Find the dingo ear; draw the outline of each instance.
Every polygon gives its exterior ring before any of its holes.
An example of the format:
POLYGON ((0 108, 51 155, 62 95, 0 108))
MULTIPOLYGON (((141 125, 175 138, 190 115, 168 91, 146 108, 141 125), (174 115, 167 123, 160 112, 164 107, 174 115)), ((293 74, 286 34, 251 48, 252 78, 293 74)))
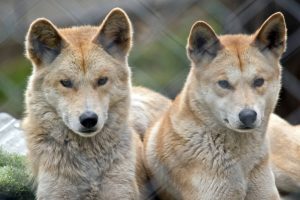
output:
POLYGON ((187 49, 187 53, 189 58, 196 63, 203 59, 204 55, 205 56, 211 59, 215 57, 217 53, 221 48, 222 47, 218 38, 213 29, 206 23, 202 21, 198 21, 192 26, 188 39, 187 49))
POLYGON ((100 27, 100 29, 93 41, 96 43, 101 45, 104 50, 114 57, 118 59, 124 60, 128 54, 131 48, 132 44, 132 32, 131 23, 127 15, 123 10, 119 8, 115 8, 107 15, 104 21, 100 27))
POLYGON ((27 34, 25 43, 26 49, 26 57, 33 61, 35 65, 39 66, 40 65, 50 63, 58 56, 62 48, 63 44, 63 40, 56 28, 49 20, 43 18, 39 18, 32 23, 27 34))
POLYGON ((280 57, 283 52, 285 51, 287 36, 287 31, 284 17, 282 13, 281 12, 277 12, 269 17, 257 31, 255 35, 255 39, 254 44, 258 46, 261 50, 262 52, 266 50, 268 50, 275 54, 276 56, 280 57))

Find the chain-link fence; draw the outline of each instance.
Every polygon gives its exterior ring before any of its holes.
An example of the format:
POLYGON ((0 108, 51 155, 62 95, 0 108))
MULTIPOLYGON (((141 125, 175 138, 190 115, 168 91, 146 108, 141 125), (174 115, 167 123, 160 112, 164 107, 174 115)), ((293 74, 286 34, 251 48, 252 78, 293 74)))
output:
POLYGON ((127 11, 134 25, 135 37, 134 47, 131 53, 129 62, 133 70, 133 76, 134 84, 146 86, 156 90, 172 98, 180 91, 189 69, 189 63, 185 51, 187 36, 193 22, 200 19, 209 22, 219 34, 232 33, 252 33, 271 14, 277 11, 283 12, 286 18, 288 29, 288 47, 282 61, 284 67, 283 80, 283 88, 276 112, 291 122, 300 123, 300 85, 299 80, 300 74, 299 59, 300 53, 299 49, 300 45, 300 3, 294 0, 249 0, 245 1, 237 0, 205 1, 187 0, 183 1, 163 0, 154 0, 144 1, 140 0, 102 1, 91 0, 85 1, 24 0, 0 1, 0 110, 10 113, 19 118, 23 111, 23 95, 26 81, 31 69, 30 63, 23 57, 23 48, 24 36, 31 21, 39 17, 49 18, 55 24, 61 27, 89 24, 98 25, 111 8, 118 6, 127 11))
POLYGON ((189 70, 189 62, 187 58, 185 49, 188 33, 193 23, 199 19, 209 22, 218 34, 235 33, 253 33, 269 15, 279 10, 285 15, 288 29, 288 48, 282 59, 283 71, 283 86, 276 112, 281 116, 294 124, 300 123, 300 11, 300 3, 295 0, 213 0, 209 1, 191 0, 149 0, 145 1, 141 0, 98 1, 94 0, 79 1, 39 0, 15 0, 13 1, 0 1, 0 112, 7 112, 18 118, 22 117, 23 109, 23 95, 27 79, 31 70, 30 62, 23 57, 24 47, 24 38, 30 23, 38 17, 46 17, 59 27, 74 26, 88 24, 99 25, 107 13, 114 7, 121 7, 127 12, 134 26, 134 46, 129 61, 133 71, 133 79, 134 85, 140 85, 148 87, 160 92, 173 99, 182 87, 189 70))

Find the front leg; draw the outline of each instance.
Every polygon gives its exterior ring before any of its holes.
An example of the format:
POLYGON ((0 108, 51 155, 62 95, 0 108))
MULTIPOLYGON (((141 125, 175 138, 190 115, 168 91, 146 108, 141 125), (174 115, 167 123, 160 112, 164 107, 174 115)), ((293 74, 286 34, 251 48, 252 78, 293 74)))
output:
POLYGON ((250 175, 247 193, 245 200, 252 200, 256 199, 265 200, 279 200, 280 198, 279 193, 275 185, 275 179, 269 163, 269 159, 267 155, 253 170, 250 175))
POLYGON ((113 167, 106 173, 101 182, 101 194, 99 199, 108 200, 117 200, 121 199, 128 200, 136 200, 140 199, 140 196, 136 178, 136 173, 135 169, 134 162, 129 160, 124 160, 120 162, 122 163, 115 163, 113 167))
POLYGON ((81 200, 82 198, 81 193, 82 195, 82 193, 77 186, 80 184, 77 182, 72 182, 65 180, 67 179, 60 178, 56 175, 51 174, 46 172, 40 172, 38 178, 38 185, 36 193, 36 196, 37 200, 81 200))
POLYGON ((139 193, 137 183, 135 179, 129 179, 129 177, 133 177, 131 175, 127 176, 124 172, 123 176, 115 175, 111 176, 107 176, 103 182, 103 184, 101 188, 101 198, 99 199, 108 200, 117 200, 121 199, 128 200, 136 200, 140 199, 139 197, 139 193))

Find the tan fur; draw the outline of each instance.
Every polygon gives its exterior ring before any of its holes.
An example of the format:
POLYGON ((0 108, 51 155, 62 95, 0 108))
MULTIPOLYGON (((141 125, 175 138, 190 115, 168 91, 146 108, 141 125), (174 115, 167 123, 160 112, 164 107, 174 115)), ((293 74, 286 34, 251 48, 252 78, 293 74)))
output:
POLYGON ((131 46, 132 34, 130 22, 126 14, 121 9, 114 9, 108 15, 100 27, 85 26, 60 29, 56 28, 51 22, 45 19, 39 19, 32 23, 26 39, 26 54, 33 64, 33 72, 29 80, 26 92, 26 115, 23 121, 23 127, 25 131, 27 144, 29 151, 28 158, 30 162, 32 171, 37 183, 37 199, 81 199, 143 199, 137 187, 142 181, 137 173, 145 174, 140 166, 142 157, 142 145, 137 134, 130 128, 129 119, 129 113, 131 98, 131 74, 127 62, 127 56, 131 46), (90 133, 85 132, 79 121, 79 116, 87 110, 95 112, 98 116, 98 123, 90 133), (109 80, 103 85, 99 85, 99 80, 105 76, 109 80), (69 85, 63 87, 62 80, 72 81, 69 85))
POLYGON ((131 100, 132 98, 130 117, 129 115, 130 124, 132 124, 135 131, 139 134, 142 139, 147 128, 151 126, 154 121, 161 117, 162 113, 164 113, 168 108, 171 104, 171 100, 163 96, 162 95, 145 88, 141 87, 134 87, 132 91, 132 95, 131 100))
POLYGON ((300 126, 293 126, 278 116, 274 114, 272 114, 270 120, 268 127, 268 135, 270 139, 271 154, 272 168, 275 175, 276 185, 280 191, 287 192, 299 192, 300 188, 300 126))
POLYGON ((268 147, 268 141, 265 136, 269 117, 275 106, 280 88, 281 68, 279 61, 281 55, 285 48, 286 34, 284 19, 281 13, 277 13, 270 17, 254 35, 228 35, 217 37, 209 25, 204 22, 196 22, 193 26, 188 41, 188 55, 193 64, 183 89, 166 113, 147 131, 144 142, 146 168, 153 180, 157 192, 162 199, 245 199, 249 200, 258 199, 279 199, 279 195, 275 185, 274 177, 269 164, 268 147), (257 114, 256 120, 250 129, 244 129, 239 118, 240 111, 246 108, 253 109, 257 114), (257 77, 263 77, 266 82, 261 86, 252 86, 257 77), (230 85, 224 89, 218 84, 220 80, 228 80, 230 85), (269 37, 270 32, 277 37, 269 37))
POLYGON ((164 112, 168 109, 171 104, 171 100, 155 92, 145 88, 141 87, 133 87, 132 90, 131 101, 131 105, 129 118, 129 122, 132 128, 136 131, 135 138, 138 142, 137 154, 138 158, 137 167, 137 179, 138 183, 141 187, 140 188, 141 196, 146 199, 151 199, 152 195, 153 197, 150 181, 147 175, 146 170, 144 164, 144 152, 142 140, 146 131, 157 119, 161 117, 164 112))

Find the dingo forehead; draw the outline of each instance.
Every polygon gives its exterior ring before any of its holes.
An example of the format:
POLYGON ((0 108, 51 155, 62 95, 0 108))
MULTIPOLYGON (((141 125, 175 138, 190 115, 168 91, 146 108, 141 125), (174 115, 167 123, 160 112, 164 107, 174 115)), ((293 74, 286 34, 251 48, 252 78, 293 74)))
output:
MULTIPOLYGON (((58 30, 62 37, 66 40, 69 45, 65 46, 67 48, 73 52, 76 53, 76 61, 74 60, 80 68, 81 71, 86 72, 88 67, 90 66, 89 63, 90 62, 89 59, 91 52, 96 46, 96 44, 92 41, 95 36, 96 36, 98 29, 97 27, 87 26, 84 26, 80 27, 75 27, 62 29, 58 29, 58 30)), ((100 53, 101 49, 96 50, 100 53)), ((105 56, 104 54, 100 57, 105 56)))
POLYGON ((253 41, 253 37, 252 37, 248 35, 223 35, 225 36, 220 36, 219 39, 225 51, 226 51, 236 58, 238 65, 242 72, 245 66, 245 62, 243 56, 246 52, 251 46, 251 44, 253 41))
POLYGON ((279 64, 277 59, 269 59, 257 48, 253 45, 254 37, 253 35, 228 35, 218 36, 219 40, 222 47, 214 59, 207 65, 200 70, 196 70, 196 73, 203 77, 205 81, 227 79, 233 82, 237 82, 239 78, 247 79, 251 80, 255 77, 262 76, 266 80, 270 80, 274 78, 278 78, 280 74, 280 67, 273 67, 279 64))
POLYGON ((219 37, 220 42, 224 48, 228 51, 232 52, 232 54, 234 54, 238 55, 243 53, 249 49, 249 48, 254 45, 250 45, 253 43, 253 37, 250 35, 224 35, 219 37))
POLYGON ((92 39, 96 36, 98 28, 99 27, 87 26, 82 26, 78 27, 64 28, 59 28, 58 31, 69 43, 70 44, 74 46, 80 46, 83 44, 85 44, 92 41, 92 39))
POLYGON ((219 40, 222 46, 222 48, 219 53, 211 63, 209 67, 205 68, 209 72, 214 71, 214 76, 227 77, 228 73, 229 75, 238 74, 244 74, 251 77, 255 74, 264 74, 266 78, 277 77, 280 73, 280 68, 271 66, 278 64, 276 59, 267 59, 262 53, 262 52, 253 45, 254 38, 253 35, 240 35, 227 35, 219 36, 219 40))

